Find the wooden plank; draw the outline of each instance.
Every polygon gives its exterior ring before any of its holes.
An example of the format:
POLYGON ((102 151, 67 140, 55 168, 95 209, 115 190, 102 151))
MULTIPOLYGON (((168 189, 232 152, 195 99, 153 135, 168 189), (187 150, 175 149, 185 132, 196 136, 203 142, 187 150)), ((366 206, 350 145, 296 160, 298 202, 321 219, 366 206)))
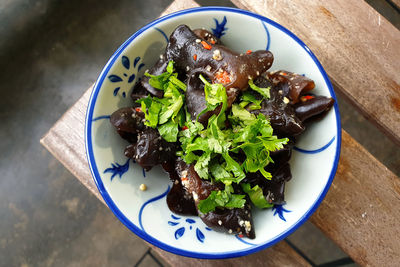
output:
POLYGON ((317 212, 312 216, 311 221, 336 243, 357 262, 362 265, 383 266, 392 266, 400 263, 400 179, 379 162, 344 131, 342 131, 342 150, 337 173, 332 186, 317 212))
POLYGON ((303 40, 318 57, 334 84, 364 115, 381 129, 396 143, 400 145, 400 77, 398 73, 400 69, 400 32, 376 11, 364 1, 354 0, 340 0, 324 1, 312 0, 305 2, 301 0, 284 1, 232 0, 239 7, 250 10, 265 16, 281 24, 293 32, 303 40))
MULTIPOLYGON (((73 174, 100 200, 105 204, 95 184, 90 172, 86 156, 84 140, 84 131, 86 111, 92 88, 89 88, 73 107, 71 107, 40 141, 69 171, 73 174)), ((202 260, 183 257, 169 253, 149 244, 153 249, 157 253, 167 262, 173 266, 232 266, 240 263, 261 266, 310 266, 302 257, 284 242, 280 242, 270 248, 248 256, 242 257, 238 259, 216 260, 202 260)), ((194 1, 185 0, 183 1, 174 1, 161 15, 165 15, 179 10, 199 6, 194 1)))
POLYGON ((283 241, 265 250, 249 255, 238 258, 227 259, 223 260, 215 260, 193 259, 188 260, 188 258, 178 257, 165 251, 160 250, 159 255, 165 260, 175 267, 200 266, 225 267, 226 266, 311 266, 306 261, 289 246, 286 242, 283 241))
POLYGON ((397 8, 397 10, 400 10, 400 0, 387 0, 389 3, 390 4, 397 8))

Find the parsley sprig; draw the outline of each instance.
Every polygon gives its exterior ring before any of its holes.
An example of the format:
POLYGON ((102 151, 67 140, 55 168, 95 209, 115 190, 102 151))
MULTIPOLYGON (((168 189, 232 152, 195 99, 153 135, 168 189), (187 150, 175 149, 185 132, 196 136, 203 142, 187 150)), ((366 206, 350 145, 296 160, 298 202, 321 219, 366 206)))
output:
POLYGON ((177 78, 178 74, 174 72, 173 61, 170 61, 165 72, 157 76, 145 73, 146 76, 150 77, 149 82, 152 87, 164 91, 163 98, 160 98, 148 96, 146 98, 142 98, 136 101, 136 102, 141 104, 141 108, 145 115, 145 125, 153 128, 157 128, 162 138, 169 142, 176 142, 179 131, 179 127, 182 127, 186 121, 186 114, 183 107, 185 97, 184 93, 186 90, 186 85, 177 78))

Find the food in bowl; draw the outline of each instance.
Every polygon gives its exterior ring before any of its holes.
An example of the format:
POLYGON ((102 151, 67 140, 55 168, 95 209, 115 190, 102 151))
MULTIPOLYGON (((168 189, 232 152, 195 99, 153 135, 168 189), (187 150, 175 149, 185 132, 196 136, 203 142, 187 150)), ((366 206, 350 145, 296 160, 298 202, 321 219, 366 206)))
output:
POLYGON ((173 185, 167 196, 167 205, 173 213, 185 215, 198 215, 206 225, 215 230, 247 237, 253 239, 255 235, 251 209, 252 205, 262 209, 284 204, 285 183, 292 177, 288 161, 297 136, 304 132, 306 123, 323 115, 333 106, 334 100, 329 97, 312 95, 310 91, 316 86, 313 81, 302 75, 282 70, 268 73, 274 59, 271 52, 265 50, 247 51, 242 54, 235 53, 222 44, 220 40, 209 31, 202 29, 192 30, 185 25, 180 25, 172 32, 165 52, 156 63, 134 87, 131 96, 133 100, 132 106, 119 109, 112 114, 110 120, 120 136, 130 143, 125 150, 125 155, 147 170, 159 164, 168 172, 173 185))

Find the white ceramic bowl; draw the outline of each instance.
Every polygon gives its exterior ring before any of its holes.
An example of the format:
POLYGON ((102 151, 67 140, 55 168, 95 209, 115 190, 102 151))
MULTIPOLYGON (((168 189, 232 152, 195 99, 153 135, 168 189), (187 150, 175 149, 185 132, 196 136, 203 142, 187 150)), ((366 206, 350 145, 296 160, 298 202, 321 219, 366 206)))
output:
POLYGON ((167 207, 165 197, 171 186, 167 175, 159 167, 145 173, 140 166, 127 159, 123 154, 126 142, 120 138, 109 122, 109 115, 119 108, 131 105, 130 90, 140 76, 153 65, 165 48, 169 35, 179 24, 187 24, 191 29, 204 27, 215 32, 227 46, 237 51, 267 49, 273 52, 275 59, 271 70, 283 69, 303 74, 315 81, 316 87, 314 93, 336 98, 331 84, 322 66, 307 46, 295 35, 280 25, 262 16, 243 10, 220 7, 205 7, 186 10, 165 16, 150 23, 131 36, 114 54, 105 66, 94 87, 88 106, 85 131, 87 156, 92 174, 100 192, 111 210, 133 232, 145 240, 167 251, 185 256, 201 258, 224 258, 240 256, 255 252, 272 245, 290 234, 309 218, 319 205, 330 186, 335 174, 340 153, 341 135, 340 121, 337 103, 324 119, 308 128, 298 141, 290 163, 293 177, 286 187, 286 205, 267 210, 254 210, 253 214, 256 239, 252 240, 212 231, 197 217, 175 216, 167 207), (147 185, 148 191, 140 191, 139 186, 143 183, 147 185))

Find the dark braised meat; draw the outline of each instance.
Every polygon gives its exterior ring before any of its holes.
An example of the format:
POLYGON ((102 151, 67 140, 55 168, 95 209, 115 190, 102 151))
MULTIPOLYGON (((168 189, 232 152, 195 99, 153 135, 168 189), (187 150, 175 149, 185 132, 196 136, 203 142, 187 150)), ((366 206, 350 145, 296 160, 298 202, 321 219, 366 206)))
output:
POLYGON ((147 127, 144 124, 144 113, 136 111, 134 107, 128 107, 126 108, 122 108, 116 111, 111 115, 110 120, 111 124, 115 127, 119 135, 124 139, 131 143, 135 143, 137 139, 137 135, 147 127))
MULTIPOLYGON (((254 240, 255 237, 255 233, 253 225, 253 221, 251 215, 251 207, 248 201, 247 203, 243 208, 223 209, 216 209, 215 211, 204 214, 199 211, 198 210, 199 216, 206 225, 217 231, 243 235, 254 240)), ((178 160, 176 164, 176 170, 181 179, 183 187, 192 194, 196 207, 199 201, 205 199, 210 195, 212 191, 223 190, 224 186, 223 184, 212 184, 208 181, 200 178, 194 169, 194 164, 188 165, 183 160, 178 160)))
POLYGON ((176 149, 176 143, 170 143, 161 138, 157 129, 153 129, 149 127, 142 132, 138 134, 136 143, 128 147, 129 149, 129 153, 125 152, 125 155, 129 155, 141 166, 147 171, 151 169, 152 167, 169 161, 175 157, 176 149))
POLYGON ((207 30, 203 29, 194 29, 193 31, 199 38, 204 40, 213 45, 214 44, 221 44, 221 42, 214 34, 207 30))
POLYGON ((283 70, 268 73, 268 77, 275 86, 282 90, 282 95, 287 97, 292 105, 298 102, 301 95, 306 93, 314 89, 315 85, 314 81, 302 75, 301 75, 283 70))
POLYGON ((258 77, 254 82, 257 86, 265 88, 267 87, 271 87, 270 92, 270 99, 264 99, 261 105, 261 109, 257 110, 248 110, 255 114, 261 113, 268 117, 269 117, 271 125, 274 129, 274 133, 280 136, 294 136, 298 135, 304 131, 304 127, 300 119, 296 115, 294 111, 293 107, 284 101, 284 97, 279 91, 280 89, 272 84, 270 81, 263 77, 258 77))
POLYGON ((167 196, 166 202, 167 201, 168 206, 171 211, 177 214, 184 215, 191 215, 196 216, 198 215, 197 211, 192 195, 188 191, 184 189, 180 180, 175 180, 178 182, 174 182, 172 187, 167 196))
POLYGON ((317 116, 324 113, 330 109, 333 105, 334 103, 334 99, 329 97, 321 96, 315 96, 308 95, 300 97, 300 102, 294 105, 294 109, 297 117, 302 121, 304 121, 312 117, 317 116))
POLYGON ((190 71, 197 70, 203 71, 209 75, 209 79, 214 83, 222 83, 229 92, 229 88, 235 88, 241 90, 245 90, 248 86, 249 77, 253 79, 269 69, 273 61, 273 56, 271 52, 263 50, 259 50, 248 54, 239 54, 222 45, 216 44, 210 44, 203 39, 199 39, 199 37, 185 25, 179 25, 171 35, 166 51, 167 60, 173 60, 178 68, 188 71, 191 76, 190 71))

